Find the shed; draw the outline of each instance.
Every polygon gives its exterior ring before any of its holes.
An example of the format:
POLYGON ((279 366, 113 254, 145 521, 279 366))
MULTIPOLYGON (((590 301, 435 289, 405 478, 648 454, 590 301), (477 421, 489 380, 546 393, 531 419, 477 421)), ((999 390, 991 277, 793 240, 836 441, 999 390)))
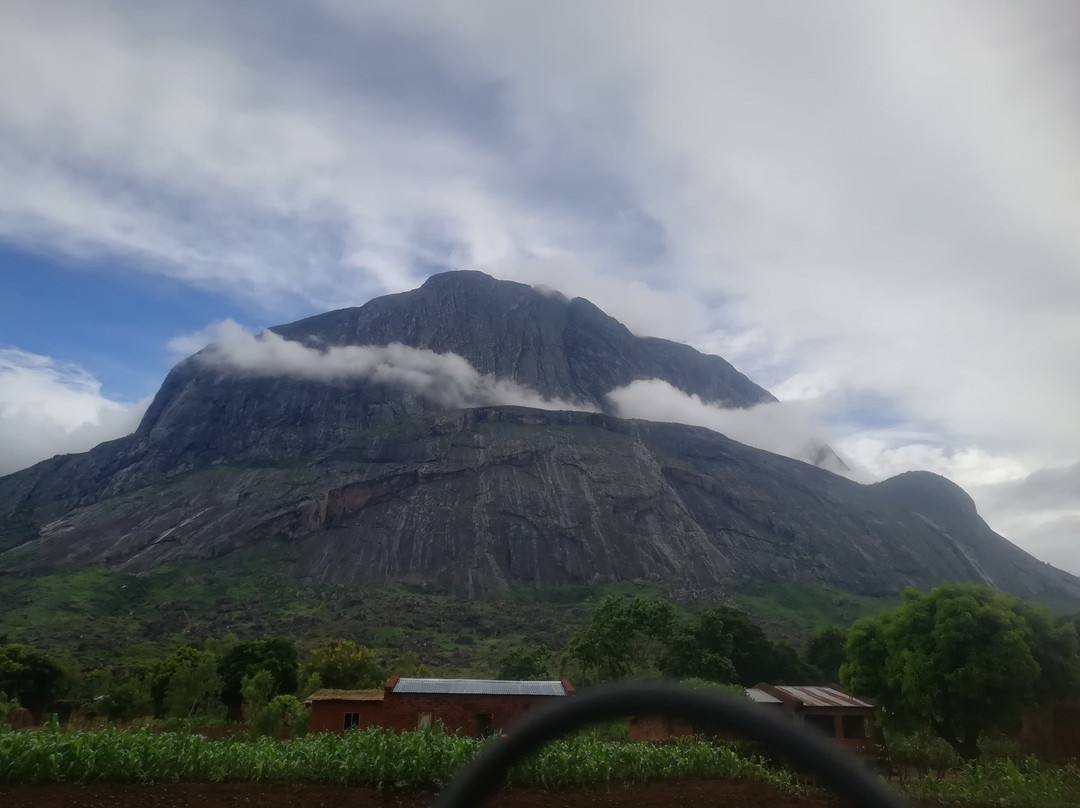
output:
MULTIPOLYGON (((873 729, 874 703, 848 695, 836 685, 820 686, 776 686, 760 683, 754 687, 745 689, 746 698, 764 708, 782 711, 790 715, 794 722, 817 729, 840 745, 850 749, 866 748, 873 744, 873 729)), ((696 727, 691 723, 662 716, 633 716, 630 721, 630 741, 661 741, 693 735, 706 735, 720 739, 735 739, 735 735, 721 728, 696 727)))
POLYGON ((790 715, 795 723, 816 729, 840 745, 850 749, 861 749, 870 747, 873 743, 875 706, 873 702, 855 697, 841 690, 838 685, 810 686, 771 685, 759 682, 755 687, 747 689, 747 696, 753 701, 769 708, 782 710, 790 715))

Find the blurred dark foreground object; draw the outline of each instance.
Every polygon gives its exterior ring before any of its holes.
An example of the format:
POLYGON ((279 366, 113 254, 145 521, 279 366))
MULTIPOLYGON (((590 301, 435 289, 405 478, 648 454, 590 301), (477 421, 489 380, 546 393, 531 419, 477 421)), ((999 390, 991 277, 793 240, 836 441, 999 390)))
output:
POLYGON ((759 742, 807 772, 813 772, 824 786, 858 806, 869 808, 911 808, 911 804, 869 772, 857 758, 812 733, 737 697, 661 682, 635 682, 605 685, 583 691, 571 698, 558 700, 516 725, 511 733, 486 749, 437 797, 433 808, 473 808, 500 788, 511 766, 548 742, 596 722, 622 718, 628 715, 665 716, 722 729, 759 742))

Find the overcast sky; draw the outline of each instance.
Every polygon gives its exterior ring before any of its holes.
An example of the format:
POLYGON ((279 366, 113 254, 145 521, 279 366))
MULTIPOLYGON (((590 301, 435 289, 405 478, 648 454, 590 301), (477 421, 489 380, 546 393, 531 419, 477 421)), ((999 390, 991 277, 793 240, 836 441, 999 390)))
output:
POLYGON ((0 455, 0 473, 130 431, 174 359, 227 319, 256 329, 415 287, 434 271, 470 268, 587 297, 638 333, 674 338, 721 355, 823 428, 836 448, 870 479, 923 467, 966 487, 993 528, 1043 559, 1080 574, 1080 8, 1074 1, 914 0, 903 2, 603 2, 270 0, 254 3, 7 0, 0 9, 0 455))

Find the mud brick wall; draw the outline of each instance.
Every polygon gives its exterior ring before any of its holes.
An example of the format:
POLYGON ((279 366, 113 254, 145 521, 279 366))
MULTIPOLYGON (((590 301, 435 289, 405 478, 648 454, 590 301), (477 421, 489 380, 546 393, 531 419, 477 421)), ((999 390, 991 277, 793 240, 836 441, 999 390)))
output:
POLYGON ((478 735, 507 729, 524 716, 548 703, 550 699, 564 697, 554 696, 444 694, 424 694, 387 692, 383 702, 382 726, 408 732, 417 729, 422 716, 430 716, 431 726, 440 720, 447 732, 455 732, 459 729, 467 735, 478 735))
POLYGON ((310 733, 327 732, 342 733, 344 729, 344 718, 347 713, 359 713, 359 727, 382 726, 383 701, 360 701, 330 700, 313 702, 311 706, 309 729, 310 733))
POLYGON ((1026 753, 1035 754, 1045 759, 1057 761, 1080 759, 1080 703, 1059 703, 1049 706, 1030 710, 1022 717, 1020 738, 1022 748, 1026 753))
POLYGON ((630 722, 629 735, 630 742, 655 742, 664 741, 674 738, 691 736, 694 730, 689 724, 663 717, 648 716, 632 718, 630 722))

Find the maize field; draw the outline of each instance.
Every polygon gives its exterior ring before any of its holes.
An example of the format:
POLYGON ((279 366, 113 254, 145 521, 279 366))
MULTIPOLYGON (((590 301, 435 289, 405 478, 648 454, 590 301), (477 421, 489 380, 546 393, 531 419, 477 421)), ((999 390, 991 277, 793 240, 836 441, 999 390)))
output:
MULTIPOLYGON (((487 743, 499 743, 498 738, 485 741, 445 734, 437 730, 397 733, 374 727, 341 735, 321 734, 283 742, 267 738, 211 740, 196 734, 177 733, 123 732, 110 728, 103 731, 63 732, 13 732, 0 734, 0 783, 28 783, 284 781, 334 784, 408 790, 431 790, 445 785, 487 743)), ((673 778, 720 778, 753 777, 791 788, 791 776, 769 768, 761 760, 744 758, 726 746, 697 741, 682 741, 668 745, 634 744, 595 740, 586 736, 576 736, 550 744, 510 772, 509 784, 547 788, 635 782, 673 778)))

